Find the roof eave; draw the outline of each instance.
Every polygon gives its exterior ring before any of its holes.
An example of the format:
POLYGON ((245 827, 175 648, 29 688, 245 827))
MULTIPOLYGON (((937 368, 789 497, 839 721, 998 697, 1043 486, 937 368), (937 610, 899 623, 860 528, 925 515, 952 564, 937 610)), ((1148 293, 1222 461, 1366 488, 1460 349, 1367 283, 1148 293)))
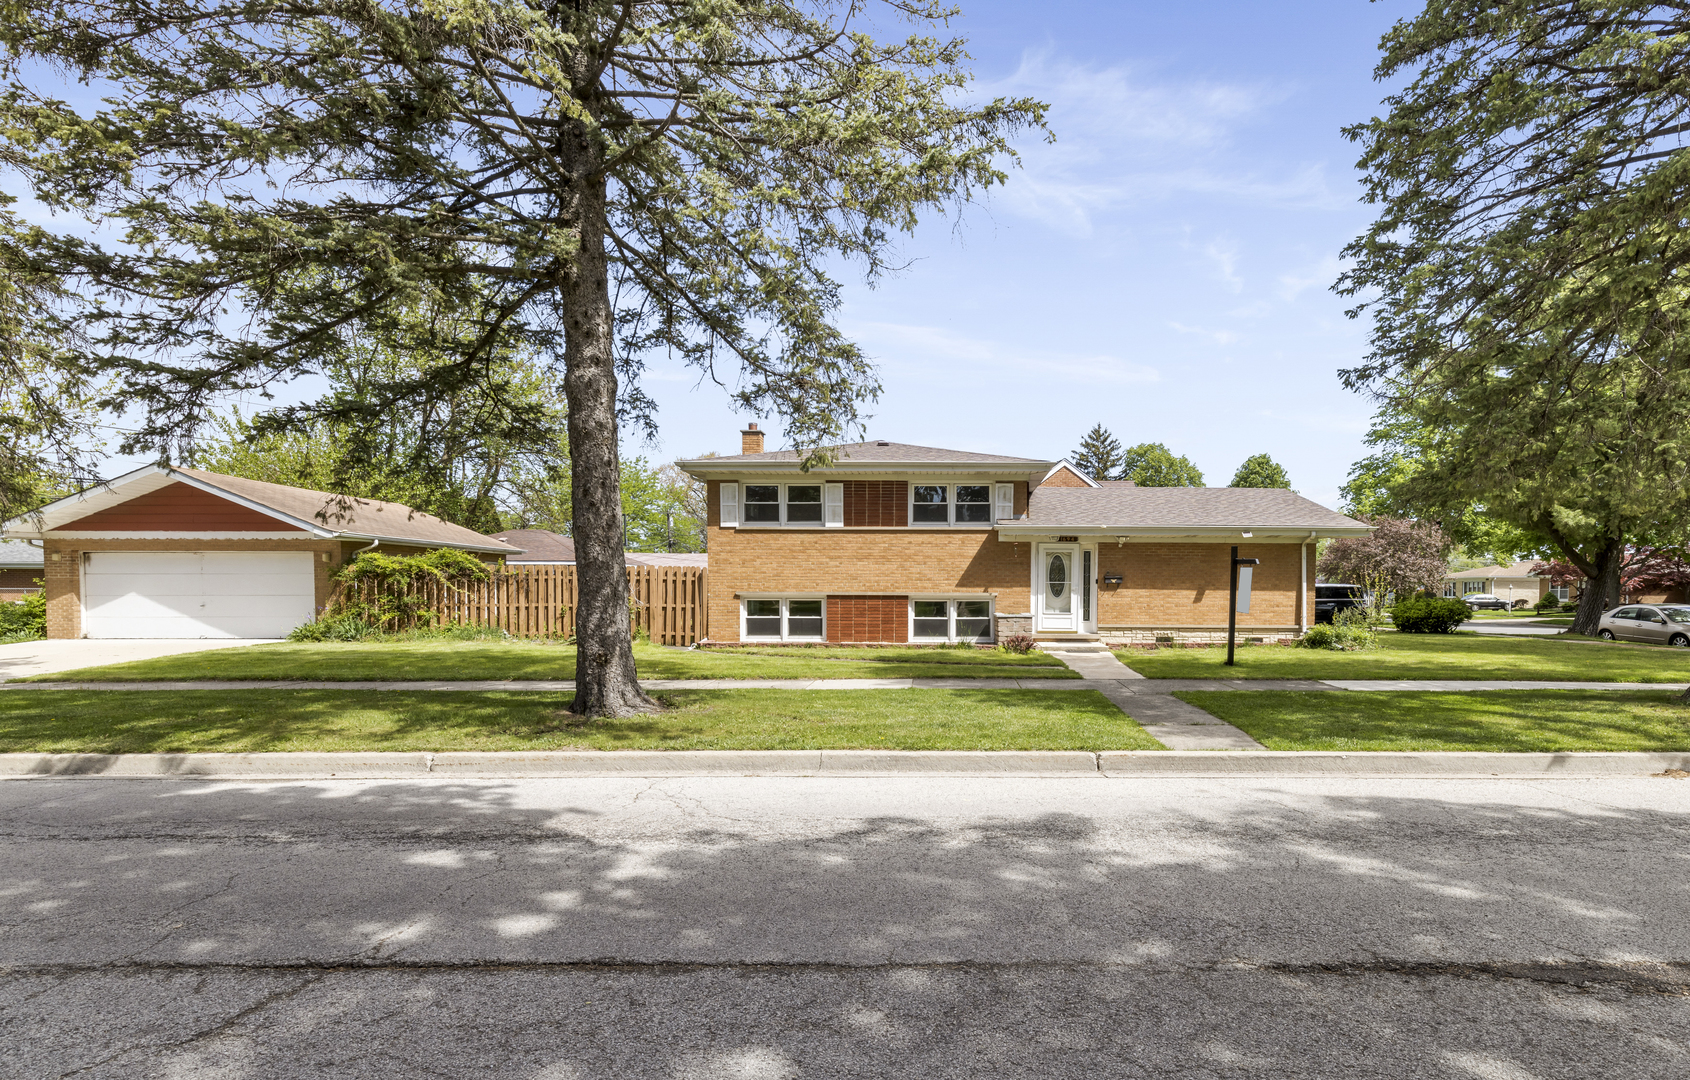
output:
POLYGON ((1104 537, 1122 536, 1131 537, 1175 536, 1180 537, 1237 537, 1241 539, 1283 538, 1300 540, 1366 536, 1375 530, 1370 526, 1263 525, 1186 525, 1176 524, 1152 526, 1096 525, 1078 525, 1018 520, 996 522, 997 531, 1006 536, 1039 535, 1055 534, 1104 537), (1251 533, 1251 537, 1242 537, 1245 532, 1251 533))
MULTIPOLYGON (((965 472, 1018 473, 1055 468, 1056 462, 1030 461, 981 462, 961 461, 847 461, 812 468, 811 473, 832 472, 881 472, 910 473, 965 472)), ((733 478, 751 472, 791 473, 799 471, 800 461, 767 461, 749 462, 730 459, 695 459, 675 462, 678 468, 699 479, 733 478)))

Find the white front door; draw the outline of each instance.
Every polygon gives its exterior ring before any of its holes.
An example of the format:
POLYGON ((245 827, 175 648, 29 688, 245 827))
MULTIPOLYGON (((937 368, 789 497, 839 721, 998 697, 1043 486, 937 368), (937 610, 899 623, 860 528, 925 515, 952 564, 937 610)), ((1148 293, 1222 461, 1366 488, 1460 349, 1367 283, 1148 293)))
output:
POLYGON ((1035 603, 1036 629, 1040 632, 1072 632, 1080 629, 1080 604, 1077 590, 1079 583, 1079 549, 1076 545, 1044 544, 1036 546, 1035 584, 1036 592, 1035 603))
POLYGON ((90 638, 279 638, 313 617, 315 604, 313 556, 311 552, 97 552, 88 554, 83 576, 83 634, 90 638))

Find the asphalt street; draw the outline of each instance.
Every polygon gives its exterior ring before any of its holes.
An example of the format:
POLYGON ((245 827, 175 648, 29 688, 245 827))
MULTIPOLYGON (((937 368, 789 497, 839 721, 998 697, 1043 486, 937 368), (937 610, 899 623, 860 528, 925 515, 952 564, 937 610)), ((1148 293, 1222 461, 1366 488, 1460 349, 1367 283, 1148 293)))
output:
POLYGON ((0 1076, 25 1078, 484 1077, 498 1078, 1079 1077, 1435 1077, 1439 1078, 1682 1077, 1690 1070, 1690 780, 1047 779, 916 777, 233 782, 84 779, 0 781, 0 1076))

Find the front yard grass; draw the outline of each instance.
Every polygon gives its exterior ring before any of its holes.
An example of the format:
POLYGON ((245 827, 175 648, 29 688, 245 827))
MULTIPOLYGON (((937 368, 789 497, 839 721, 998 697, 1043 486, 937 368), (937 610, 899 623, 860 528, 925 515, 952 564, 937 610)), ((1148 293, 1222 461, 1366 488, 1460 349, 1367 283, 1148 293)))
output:
POLYGON ((1198 649, 1166 648, 1151 651, 1119 650, 1117 656, 1132 669, 1150 678, 1246 679, 1436 679, 1622 682, 1690 682, 1690 650, 1554 639, 1489 637, 1475 634, 1410 634, 1387 632, 1380 635, 1381 647, 1367 652, 1339 652, 1270 645, 1239 647, 1234 668, 1225 667, 1225 646, 1198 649))
POLYGON ((670 708, 659 714, 583 723, 564 711, 571 697, 567 693, 332 691, 36 691, 0 691, 0 752, 77 753, 347 751, 458 751, 774 749, 1033 750, 1164 749, 1096 691, 859 690, 855 691, 745 690, 674 691, 659 696, 670 708))
POLYGON ((1569 751, 1690 751, 1690 706, 1678 705, 1674 691, 1490 691, 1474 692, 1262 691, 1197 691, 1174 695, 1248 732, 1271 750, 1564 752, 1569 751))
MULTIPOLYGON (((319 680, 323 681, 492 680, 573 679, 575 670, 575 646, 514 641, 426 640, 376 643, 279 643, 190 653, 33 677, 25 681, 319 680)), ((640 643, 635 646, 636 665, 642 679, 780 679, 946 677, 1078 678, 1077 674, 1046 654, 1023 656, 994 650, 826 648, 795 650, 681 650, 640 643)))

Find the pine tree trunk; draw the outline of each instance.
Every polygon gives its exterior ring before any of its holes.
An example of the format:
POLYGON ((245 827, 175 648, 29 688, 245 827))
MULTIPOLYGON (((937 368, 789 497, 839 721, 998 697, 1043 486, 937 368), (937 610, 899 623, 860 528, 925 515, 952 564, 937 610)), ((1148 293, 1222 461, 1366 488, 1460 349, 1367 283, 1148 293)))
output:
POLYGON ((1598 632, 1601 614, 1618 604, 1620 571, 1624 555, 1624 542, 1618 538, 1609 540, 1587 564, 1579 567, 1587 573, 1586 583, 1581 593, 1571 630, 1575 633, 1593 636, 1598 632))
POLYGON ((659 707, 638 685, 632 646, 620 490, 614 330, 605 251, 605 185, 598 168, 603 151, 593 132, 583 122, 568 126, 559 141, 558 159, 571 178, 575 205, 566 209, 567 216, 580 230, 580 251, 560 283, 557 296, 565 331, 565 389, 571 462, 572 524, 578 576, 576 694, 570 711, 586 717, 615 717, 653 711, 659 707))

